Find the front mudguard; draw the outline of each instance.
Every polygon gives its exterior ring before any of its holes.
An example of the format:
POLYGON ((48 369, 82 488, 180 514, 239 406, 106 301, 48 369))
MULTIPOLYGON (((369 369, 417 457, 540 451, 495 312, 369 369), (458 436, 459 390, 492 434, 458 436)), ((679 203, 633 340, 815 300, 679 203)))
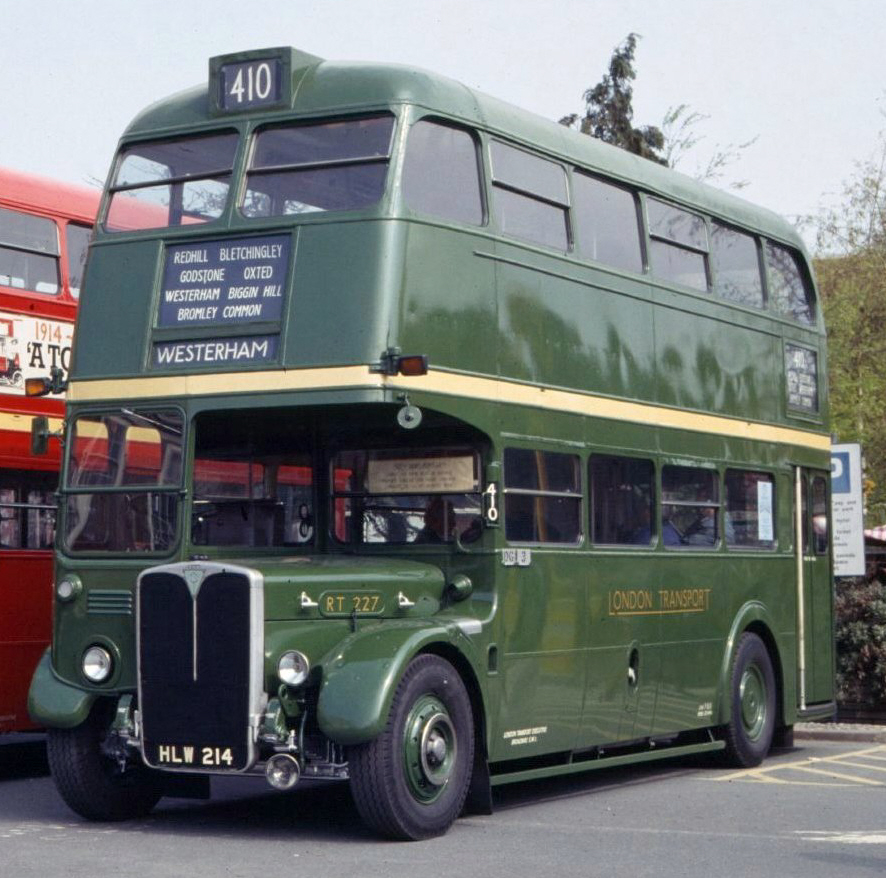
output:
MULTIPOLYGON (((378 736, 386 724, 396 687, 410 660, 420 652, 437 652, 446 657, 454 651, 476 671, 473 643, 457 628, 417 620, 379 625, 355 633, 342 642, 322 660, 323 676, 317 707, 317 718, 320 729, 332 741, 344 745, 364 743, 378 736)), ((465 685, 470 689, 475 681, 465 680, 465 685)))
POLYGON ((34 722, 44 727, 71 729, 82 724, 89 715, 97 696, 69 684, 57 677, 52 667, 49 648, 47 649, 37 666, 30 686, 28 698, 28 712, 34 722))

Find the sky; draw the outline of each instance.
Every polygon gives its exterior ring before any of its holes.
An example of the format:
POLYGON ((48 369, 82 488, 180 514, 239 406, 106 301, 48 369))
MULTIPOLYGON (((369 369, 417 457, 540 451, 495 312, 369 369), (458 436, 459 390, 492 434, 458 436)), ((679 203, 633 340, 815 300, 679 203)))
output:
POLYGON ((713 153, 755 139, 727 169, 718 186, 747 181, 740 195, 794 220, 835 202, 858 162, 871 156, 886 125, 886 70, 881 56, 886 34, 884 0, 238 0, 3 0, 0 105, 0 165, 71 182, 104 182, 120 133, 141 109, 167 95, 206 81, 209 56, 287 44, 328 59, 390 62, 431 69, 551 119, 583 110, 582 93, 603 77, 613 50, 632 31, 642 36, 635 55, 634 124, 659 126, 669 109, 682 104, 705 117, 694 129, 701 141, 677 168, 695 175, 713 153))

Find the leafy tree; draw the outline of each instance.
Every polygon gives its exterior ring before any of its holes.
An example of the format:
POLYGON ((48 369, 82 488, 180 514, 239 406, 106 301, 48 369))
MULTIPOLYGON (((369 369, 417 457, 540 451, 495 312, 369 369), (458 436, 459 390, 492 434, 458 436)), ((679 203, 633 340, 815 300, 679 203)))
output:
POLYGON ((584 92, 585 109, 583 115, 572 114, 559 119, 561 124, 573 128, 660 164, 667 164, 666 158, 661 154, 664 144, 664 137, 659 127, 649 126, 638 128, 633 127, 632 82, 636 76, 633 64, 638 35, 631 32, 620 46, 616 47, 610 60, 608 74, 596 85, 584 92))
POLYGON ((870 569, 866 578, 840 581, 835 598, 837 661, 837 698, 842 703, 869 705, 886 703, 886 590, 881 580, 885 571, 870 569))
MULTIPOLYGON (((707 137, 698 130, 710 117, 693 109, 686 103, 670 107, 665 115, 661 128, 664 140, 664 153, 665 163, 672 168, 682 167, 689 157, 697 155, 697 147, 707 137)), ((712 152, 708 153, 702 163, 696 162, 695 168, 690 174, 694 179, 709 183, 719 183, 723 181, 727 167, 740 159, 745 150, 757 141, 757 136, 740 143, 730 143, 723 146, 716 144, 712 152)), ((750 184, 748 180, 737 179, 728 182, 728 188, 741 189, 750 184)))
POLYGON ((828 333, 829 363, 832 430, 841 442, 860 442, 864 453, 867 492, 865 500, 871 524, 882 524, 886 519, 886 335, 886 137, 881 137, 877 152, 868 160, 857 165, 855 174, 845 185, 839 205, 823 211, 818 218, 817 248, 822 255, 815 261, 828 333))

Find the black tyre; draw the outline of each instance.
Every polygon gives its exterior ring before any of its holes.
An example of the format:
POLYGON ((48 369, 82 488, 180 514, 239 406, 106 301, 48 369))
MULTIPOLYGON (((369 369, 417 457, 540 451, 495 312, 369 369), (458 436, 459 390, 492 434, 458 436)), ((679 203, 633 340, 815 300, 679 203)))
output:
POLYGON ((369 743, 350 748, 349 761, 352 794, 360 815, 368 826, 385 836, 405 840, 418 840, 445 833, 462 811, 469 786, 474 758, 474 727, 469 696, 457 672, 447 661, 432 655, 420 655, 409 664, 396 690, 385 729, 378 737, 369 743))
POLYGON ((123 771, 117 762, 102 751, 102 745, 109 732, 114 713, 113 701, 98 701, 84 723, 72 729, 50 729, 47 736, 47 755, 53 779, 62 798, 71 809, 88 820, 101 821, 120 821, 143 816, 149 813, 163 793, 159 776, 140 764, 128 765, 123 771))
POLYGON ((775 678, 767 649, 760 638, 754 634, 747 631, 740 639, 733 659, 730 690, 731 706, 731 719, 725 730, 726 754, 727 761, 734 766, 747 768, 759 765, 770 750, 774 733, 776 704, 775 678))

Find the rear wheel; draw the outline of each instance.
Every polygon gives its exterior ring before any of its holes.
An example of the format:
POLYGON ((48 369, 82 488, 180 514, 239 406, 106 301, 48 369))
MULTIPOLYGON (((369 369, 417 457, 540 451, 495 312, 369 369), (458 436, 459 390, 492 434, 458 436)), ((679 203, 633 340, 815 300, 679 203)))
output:
POLYGON ((755 634, 746 631, 739 641, 733 660, 731 678, 731 719, 725 729, 726 755, 728 762, 738 767, 752 767, 760 764, 770 750, 774 732, 776 699, 774 674, 768 652, 762 640, 755 634))
POLYGON ((122 769, 118 761, 103 753, 103 747, 109 734, 114 712, 113 702, 105 700, 96 702, 89 716, 81 725, 71 729, 50 729, 47 736, 47 756, 54 781, 60 794, 69 807, 84 818, 97 821, 120 821, 143 816, 149 813, 162 795, 160 777, 141 764, 131 764, 122 769))
POLYGON ((362 818, 369 826, 384 835, 398 839, 417 840, 445 833, 461 812, 468 790, 474 758, 474 734, 470 700, 464 685, 455 669, 444 659, 431 655, 421 655, 409 664, 396 690, 385 730, 371 742, 349 749, 352 794, 362 818))

